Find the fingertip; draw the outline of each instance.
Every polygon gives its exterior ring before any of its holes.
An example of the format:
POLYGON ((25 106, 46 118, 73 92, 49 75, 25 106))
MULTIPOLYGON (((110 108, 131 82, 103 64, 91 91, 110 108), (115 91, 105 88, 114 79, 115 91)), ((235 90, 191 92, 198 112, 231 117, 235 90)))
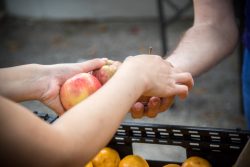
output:
POLYGON ((149 101, 148 105, 149 109, 155 109, 159 107, 161 102, 161 99, 158 97, 151 97, 149 100, 149 101))
POLYGON ((178 85, 176 86, 177 90, 176 88, 176 94, 180 99, 184 100, 188 95, 188 86, 184 85, 178 85))
POLYGON ((182 100, 185 100, 187 98, 188 94, 189 93, 184 93, 177 96, 182 100))
POLYGON ((162 98, 161 101, 160 112, 163 112, 168 110, 174 102, 174 96, 170 96, 172 97, 162 98))
POLYGON ((145 112, 145 115, 150 118, 155 118, 157 116, 158 112, 155 110, 149 110, 145 112))
POLYGON ((144 105, 142 103, 138 102, 134 104, 131 109, 131 116, 134 118, 139 118, 143 117, 144 109, 144 105))

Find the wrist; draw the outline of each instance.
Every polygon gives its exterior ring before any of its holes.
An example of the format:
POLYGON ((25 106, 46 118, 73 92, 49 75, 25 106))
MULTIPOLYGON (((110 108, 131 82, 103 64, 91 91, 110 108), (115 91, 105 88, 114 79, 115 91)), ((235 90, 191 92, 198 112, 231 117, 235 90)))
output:
POLYGON ((29 91, 27 91, 30 95, 27 100, 40 100, 41 97, 44 91, 48 85, 47 83, 49 75, 46 65, 34 64, 30 64, 30 73, 29 78, 28 76, 25 82, 30 86, 28 87, 29 91))
POLYGON ((146 89, 147 82, 146 75, 145 76, 143 72, 140 72, 140 67, 136 66, 136 63, 132 62, 133 60, 131 62, 127 62, 127 61, 123 63, 122 64, 117 72, 118 75, 125 81, 133 82, 135 84, 130 84, 135 86, 133 87, 137 90, 135 91, 139 93, 139 97, 146 89))

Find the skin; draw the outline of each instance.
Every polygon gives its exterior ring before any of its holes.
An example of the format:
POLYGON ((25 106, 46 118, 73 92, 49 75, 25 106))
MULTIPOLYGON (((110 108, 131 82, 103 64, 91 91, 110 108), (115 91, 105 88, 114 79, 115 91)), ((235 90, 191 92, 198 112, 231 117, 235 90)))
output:
POLYGON ((0 150, 0 166, 45 166, 49 167, 62 166, 82 166, 97 154, 99 150, 105 146, 110 140, 123 120, 132 104, 142 95, 149 96, 167 97, 177 95, 186 95, 188 90, 187 86, 179 84, 182 80, 193 79, 189 73, 184 73, 176 72, 174 68, 160 57, 155 55, 141 55, 133 57, 128 57, 110 80, 96 92, 69 110, 52 124, 48 124, 37 117, 27 109, 15 102, 34 98, 42 101, 46 104, 57 104, 58 91, 57 89, 60 85, 58 82, 65 80, 75 73, 84 71, 89 72, 104 64, 103 60, 96 60, 95 65, 92 65, 91 61, 85 62, 85 64, 76 64, 72 65, 64 64, 48 66, 38 65, 30 65, 1 69, 0 82, 1 91, 0 102, 1 109, 0 116, 0 150), (24 80, 26 84, 20 84, 12 85, 11 82, 18 83, 24 83, 24 80), (139 76, 134 71, 140 72, 139 76), (19 71, 19 76, 14 77, 19 71), (31 73, 35 70, 35 74, 31 73))
POLYGON ((0 71, 0 94, 16 102, 19 102, 29 100, 38 100, 45 104, 58 114, 62 115, 65 111, 60 101, 59 94, 60 88, 65 81, 70 78, 79 73, 92 71, 101 67, 106 63, 107 59, 95 59, 81 63, 67 64, 45 65, 32 64, 19 66, 10 68, 2 68, 0 71))
MULTIPOLYGON (((166 61, 170 62, 174 67, 180 71, 187 72, 191 73, 193 77, 197 77, 204 73, 213 67, 232 53, 236 46, 238 39, 238 29, 235 21, 234 12, 231 0, 193 0, 194 8, 194 22, 192 26, 187 30, 174 51, 166 58, 166 61)), ((152 98, 150 98, 146 107, 144 105, 140 104, 133 105, 131 111, 136 113, 155 112, 155 117, 161 110, 167 110, 171 105, 170 103, 166 104, 170 100, 157 97, 152 97, 155 98, 161 99, 159 104, 156 105, 157 107, 151 105, 152 98)), ((188 84, 189 90, 192 88, 192 84, 188 84)), ((145 114, 141 114, 136 118, 140 118, 145 114)))

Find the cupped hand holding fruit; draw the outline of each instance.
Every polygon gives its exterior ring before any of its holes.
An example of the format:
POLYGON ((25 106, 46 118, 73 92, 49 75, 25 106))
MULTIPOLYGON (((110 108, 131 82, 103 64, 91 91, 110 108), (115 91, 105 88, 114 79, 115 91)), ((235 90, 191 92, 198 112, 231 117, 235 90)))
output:
POLYGON ((107 60, 105 64, 99 68, 94 70, 89 73, 80 73, 67 80, 66 81, 62 86, 60 92, 60 96, 61 102, 63 106, 66 110, 68 110, 95 92, 112 77, 119 67, 121 63, 117 61, 107 60))
POLYGON ((61 103, 59 94, 61 86, 63 85, 65 81, 79 73, 87 73, 100 68, 106 63, 107 59, 92 59, 94 60, 89 60, 82 63, 63 64, 49 65, 44 65, 43 68, 44 73, 40 76, 40 80, 41 80, 39 84, 43 85, 44 88, 43 88, 39 98, 39 100, 49 107, 54 110, 57 114, 62 115, 65 111, 61 103))
POLYGON ((66 110, 70 109, 71 108, 92 94, 96 91, 102 86, 98 79, 89 73, 80 73, 71 78, 66 81, 61 88, 60 93, 60 97, 62 104, 66 110))

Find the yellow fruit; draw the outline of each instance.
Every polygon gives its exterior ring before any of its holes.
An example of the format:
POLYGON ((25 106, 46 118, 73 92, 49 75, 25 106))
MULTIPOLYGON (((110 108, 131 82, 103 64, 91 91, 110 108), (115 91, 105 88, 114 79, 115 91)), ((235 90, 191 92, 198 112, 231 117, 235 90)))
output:
POLYGON ((104 148, 96 155, 92 161, 93 165, 93 167, 118 167, 120 161, 120 157, 117 151, 111 148, 107 147, 104 148))
POLYGON ((120 161, 119 166, 120 167, 149 167, 149 166, 146 160, 141 157, 137 155, 129 155, 125 157, 120 161))
POLYGON ((176 164, 169 164, 167 165, 162 166, 164 167, 182 167, 180 165, 176 164))
POLYGON ((86 167, 93 167, 93 166, 92 162, 89 162, 89 163, 84 166, 86 167))
POLYGON ((205 159, 197 156, 193 156, 185 160, 181 167, 212 167, 210 163, 205 159))

